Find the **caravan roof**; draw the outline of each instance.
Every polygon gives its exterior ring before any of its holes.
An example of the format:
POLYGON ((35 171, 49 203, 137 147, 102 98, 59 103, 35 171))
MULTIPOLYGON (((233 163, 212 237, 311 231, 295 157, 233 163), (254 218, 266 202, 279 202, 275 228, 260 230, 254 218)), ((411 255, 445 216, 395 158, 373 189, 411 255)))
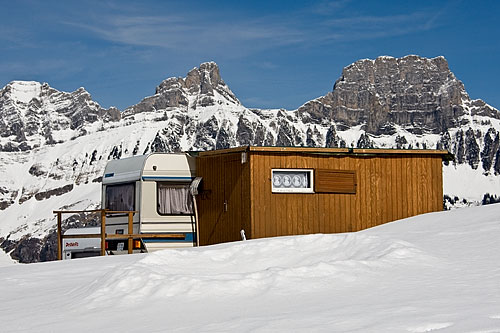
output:
POLYGON ((194 158, 186 153, 151 153, 153 154, 130 157, 118 160, 111 160, 106 166, 103 179, 103 184, 107 184, 128 182, 141 180, 191 180, 195 175, 195 165, 194 158))

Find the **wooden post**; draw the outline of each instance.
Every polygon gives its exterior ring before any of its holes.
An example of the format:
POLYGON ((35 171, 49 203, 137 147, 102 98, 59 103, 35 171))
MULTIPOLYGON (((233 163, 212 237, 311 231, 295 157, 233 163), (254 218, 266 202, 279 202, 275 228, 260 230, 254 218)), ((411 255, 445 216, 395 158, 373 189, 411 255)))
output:
POLYGON ((199 231, 199 226, 198 215, 198 211, 197 206, 196 199, 195 195, 192 195, 194 207, 195 218, 195 222, 196 240, 196 246, 199 247, 200 245, 200 243, 199 238, 200 240, 199 231))
POLYGON ((62 260, 62 244, 62 214, 61 212, 57 212, 57 224, 58 222, 57 229, 58 243, 58 247, 57 260, 62 260))
POLYGON ((133 252, 133 240, 132 236, 133 232, 133 212, 128 212, 128 254, 132 254, 133 252))
POLYGON ((101 256, 104 256, 106 251, 106 230, 105 225, 106 215, 106 211, 107 210, 103 209, 101 211, 101 256))

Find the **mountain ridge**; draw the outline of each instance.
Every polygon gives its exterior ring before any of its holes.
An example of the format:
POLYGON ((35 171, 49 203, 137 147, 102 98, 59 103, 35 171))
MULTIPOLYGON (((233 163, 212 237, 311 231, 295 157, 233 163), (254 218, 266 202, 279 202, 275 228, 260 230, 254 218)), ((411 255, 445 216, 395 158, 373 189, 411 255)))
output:
MULTIPOLYGON (((156 88, 154 93, 121 112, 114 108, 104 109, 82 88, 70 93, 60 92, 46 84, 34 83, 13 99, 9 95, 20 81, 14 81, 0 90, 0 174, 0 246, 17 259, 26 262, 54 259, 54 209, 86 209, 99 207, 101 176, 108 160, 159 151, 170 152, 218 149, 244 145, 382 148, 410 149, 414 148, 447 149, 456 156, 456 161, 444 166, 444 191, 447 206, 481 201, 485 195, 500 195, 500 112, 480 100, 471 100, 462 83, 452 74, 443 56, 430 59, 414 56, 395 58, 384 56, 373 60, 360 60, 346 67, 330 92, 306 103, 295 110, 245 108, 223 80, 217 63, 208 62, 192 69, 182 78, 166 78, 156 88)), ((96 219, 82 216, 74 216, 65 221, 65 227, 94 224, 96 219)))

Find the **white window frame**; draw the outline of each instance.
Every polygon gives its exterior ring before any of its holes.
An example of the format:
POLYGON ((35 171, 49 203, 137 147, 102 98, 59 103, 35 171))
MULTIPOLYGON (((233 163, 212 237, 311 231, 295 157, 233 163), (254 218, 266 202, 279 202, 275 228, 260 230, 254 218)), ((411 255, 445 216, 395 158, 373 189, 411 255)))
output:
POLYGON ((291 169, 273 168, 271 171, 271 181, 272 193, 314 193, 314 169, 303 169, 299 168, 295 169, 291 169), (278 187, 280 188, 274 186, 273 178, 276 171, 281 172, 305 172, 309 174, 309 183, 307 188, 278 187))

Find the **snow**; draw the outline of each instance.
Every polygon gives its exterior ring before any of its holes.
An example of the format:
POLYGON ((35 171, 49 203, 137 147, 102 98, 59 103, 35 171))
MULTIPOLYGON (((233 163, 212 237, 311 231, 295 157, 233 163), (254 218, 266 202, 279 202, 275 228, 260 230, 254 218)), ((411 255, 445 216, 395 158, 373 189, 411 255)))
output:
POLYGON ((2 250, 0 248, 0 267, 2 267, 17 264, 17 261, 13 260, 10 256, 10 255, 6 253, 2 250))
POLYGON ((0 267, 0 293, 2 297, 0 316, 3 331, 45 331, 56 332, 113 331, 180 332, 203 331, 210 332, 249 331, 392 332, 500 332, 500 271, 497 266, 500 250, 500 204, 421 215, 355 233, 285 237, 244 241, 190 249, 169 250, 139 255, 90 258, 67 261, 0 267))
POLYGON ((487 193, 496 195, 499 193, 500 185, 500 177, 493 174, 484 175, 471 168, 469 165, 463 164, 455 165, 451 164, 447 166, 443 166, 443 186, 446 190, 446 194, 451 193, 470 202, 480 199, 487 193))
POLYGON ((34 81, 11 81, 10 85, 12 89, 11 94, 11 98, 16 101, 24 103, 28 103, 34 98, 39 96, 41 91, 41 83, 34 81))

